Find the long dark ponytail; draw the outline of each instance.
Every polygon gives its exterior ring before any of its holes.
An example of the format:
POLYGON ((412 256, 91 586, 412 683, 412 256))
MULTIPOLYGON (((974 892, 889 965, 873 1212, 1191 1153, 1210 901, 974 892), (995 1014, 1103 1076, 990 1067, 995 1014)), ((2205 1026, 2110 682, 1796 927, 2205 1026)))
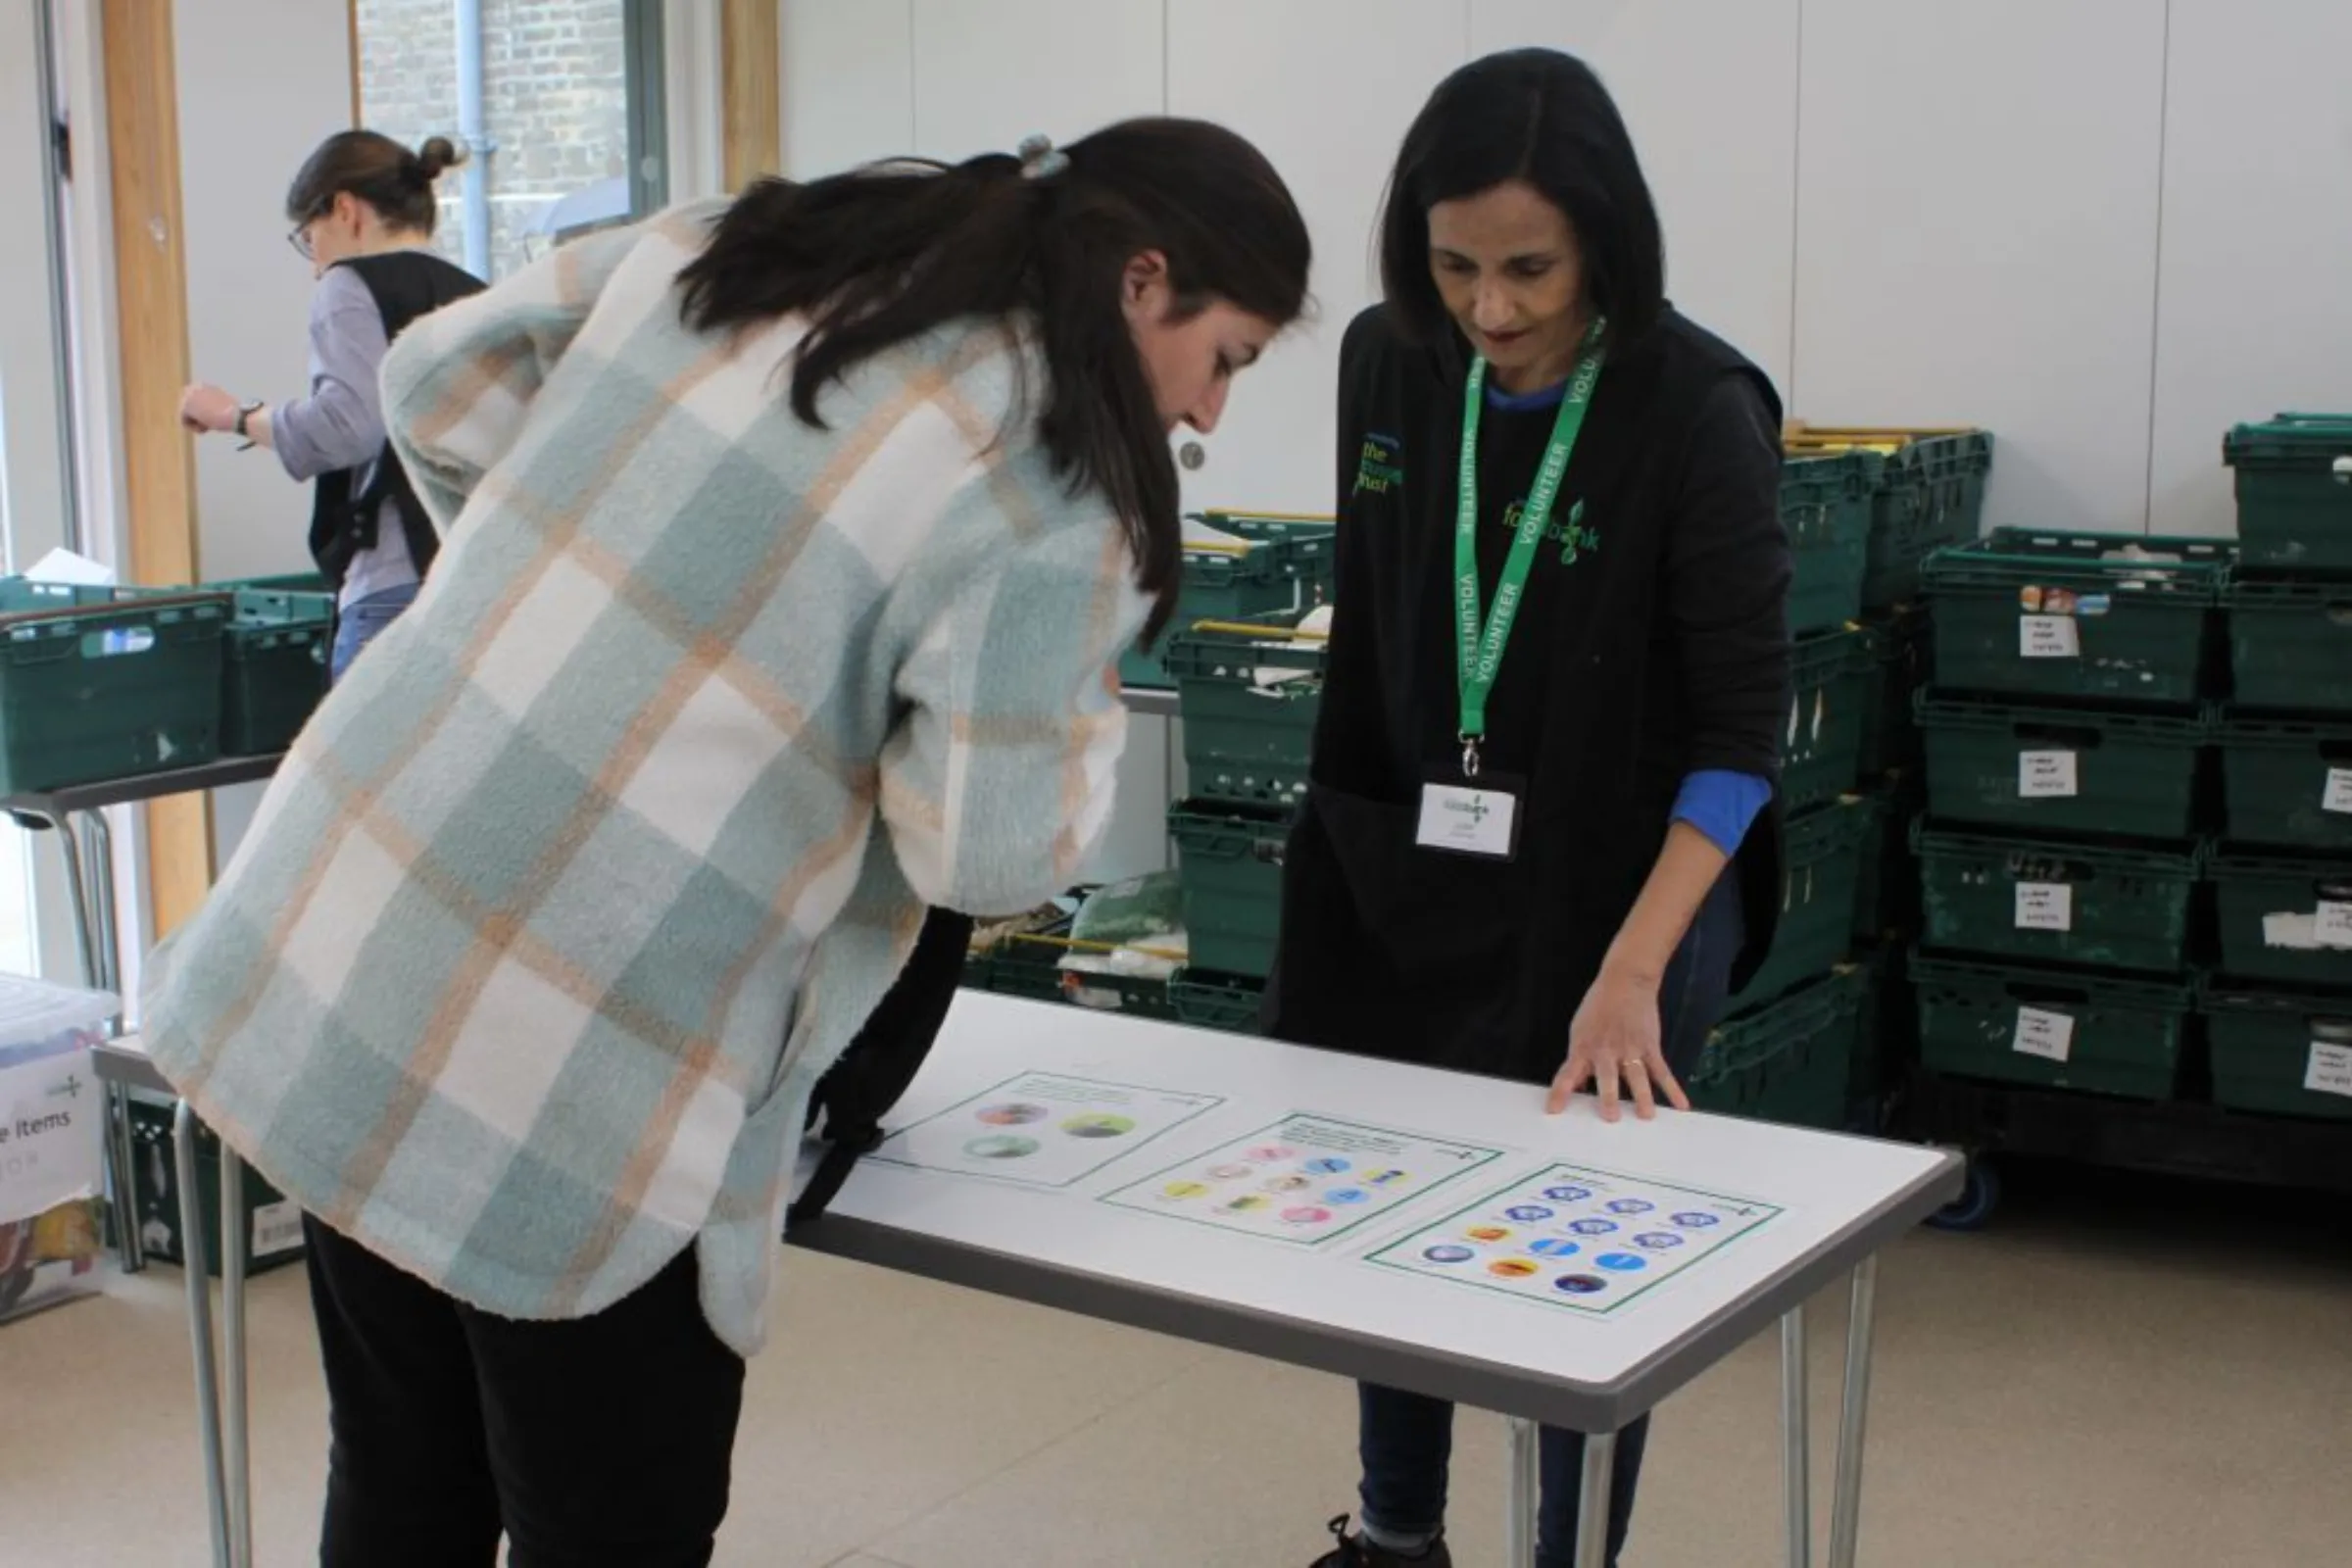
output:
POLYGON ((957 318, 1027 318, 1050 380, 1034 411, 1041 442, 1073 490, 1099 489, 1122 519, 1137 565, 1138 586, 1159 602, 1148 635, 1155 635, 1173 610, 1181 569, 1178 479, 1154 398, 1121 307, 1121 281, 1130 259, 1149 250, 1164 253, 1179 312, 1195 313, 1216 299, 1283 326, 1303 311, 1312 250, 1304 221, 1282 179, 1254 146, 1229 130, 1202 122, 1156 118, 1123 122, 1042 158, 989 154, 953 167, 906 160, 808 182, 761 181, 732 204, 705 252, 683 271, 685 319, 700 331, 723 331, 800 314, 810 322, 792 373, 790 403, 801 421, 819 429, 818 394, 868 357, 957 318))

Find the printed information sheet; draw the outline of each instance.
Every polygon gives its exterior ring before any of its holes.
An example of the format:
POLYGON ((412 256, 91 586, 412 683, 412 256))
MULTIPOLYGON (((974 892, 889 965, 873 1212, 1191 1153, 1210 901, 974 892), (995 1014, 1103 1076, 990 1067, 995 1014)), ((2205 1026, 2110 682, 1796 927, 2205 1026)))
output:
POLYGON ((1561 1163, 1500 1190, 1445 1219, 1373 1253, 1367 1262, 1591 1314, 1612 1313, 1782 1213, 1773 1205, 1561 1163))
POLYGON ((869 1158, 913 1168, 983 1177, 1047 1188, 1068 1188, 1224 1102, 1219 1096, 1133 1087, 1048 1073, 1023 1075, 889 1137, 869 1158))
POLYGON ((1102 1198, 1107 1203, 1298 1245, 1323 1246, 1359 1230, 1384 1214, 1500 1157, 1494 1150, 1297 1112, 1283 1121, 1102 1198))

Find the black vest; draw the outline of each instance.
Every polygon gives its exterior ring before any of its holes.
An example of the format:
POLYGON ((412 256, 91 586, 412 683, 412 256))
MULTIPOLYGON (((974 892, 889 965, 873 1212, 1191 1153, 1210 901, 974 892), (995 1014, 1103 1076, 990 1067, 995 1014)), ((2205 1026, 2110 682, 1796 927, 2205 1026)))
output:
MULTIPOLYGON (((375 459, 371 478, 364 488, 357 485, 359 467, 321 474, 316 481, 310 538, 311 554, 325 578, 340 588, 357 554, 376 547, 381 514, 386 503, 396 506, 412 560, 420 578, 427 571, 438 550, 438 536, 388 443, 375 459)), ((454 301, 481 291, 487 285, 464 270, 422 251, 400 251, 336 263, 354 271, 368 287, 378 308, 388 343, 415 320, 454 301)))

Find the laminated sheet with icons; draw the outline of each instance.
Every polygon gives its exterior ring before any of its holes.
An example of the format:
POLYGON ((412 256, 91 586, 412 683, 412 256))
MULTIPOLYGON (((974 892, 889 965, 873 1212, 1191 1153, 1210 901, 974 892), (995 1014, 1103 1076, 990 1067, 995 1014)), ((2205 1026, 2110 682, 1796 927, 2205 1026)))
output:
POLYGON ((1497 1150, 1304 1113, 1295 1113, 1282 1121, 1105 1196, 1102 1201, 1132 1209, 1301 1246, 1325 1246, 1361 1231, 1377 1219, 1501 1157, 1497 1150))
POLYGON ((1370 1254, 1374 1264, 1589 1314, 1616 1311, 1774 1219, 1783 1211, 1775 1205, 1576 1165, 1558 1164, 1503 1188, 1370 1254))

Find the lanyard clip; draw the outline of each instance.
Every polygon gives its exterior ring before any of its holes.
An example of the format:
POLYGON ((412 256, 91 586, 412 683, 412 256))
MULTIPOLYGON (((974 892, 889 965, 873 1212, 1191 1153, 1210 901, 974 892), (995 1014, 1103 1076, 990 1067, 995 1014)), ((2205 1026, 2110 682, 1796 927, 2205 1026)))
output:
POLYGON ((1464 732, 1459 737, 1463 749, 1461 757, 1462 773, 1465 779, 1474 780, 1479 777, 1482 765, 1481 751, 1481 737, 1464 732))

